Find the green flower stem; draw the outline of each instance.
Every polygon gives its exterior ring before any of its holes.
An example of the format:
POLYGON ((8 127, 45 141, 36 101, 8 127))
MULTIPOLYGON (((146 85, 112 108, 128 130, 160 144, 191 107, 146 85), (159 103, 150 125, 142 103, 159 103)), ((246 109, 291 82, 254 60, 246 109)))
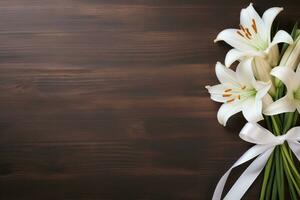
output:
POLYGON ((264 199, 266 195, 267 185, 269 181, 270 183, 272 176, 272 174, 270 179, 269 179, 271 172, 274 154, 274 152, 273 152, 268 160, 267 164, 266 165, 264 173, 264 177, 262 187, 260 196, 260 200, 264 200, 264 199))
POLYGON ((273 131, 271 119, 269 116, 264 116, 264 118, 266 122, 267 129, 272 132, 273 131))
POLYGON ((281 145, 282 152, 282 156, 285 158, 287 162, 289 167, 291 170, 297 181, 298 185, 300 185, 300 175, 297 169, 296 168, 294 163, 289 155, 286 145, 281 145))
POLYGON ((299 114, 297 110, 294 114, 293 127, 296 126, 296 125, 298 121, 299 114))
POLYGON ((287 178, 288 184, 289 187, 287 188, 289 188, 291 200, 297 200, 297 194, 296 193, 292 182, 288 176, 288 175, 284 169, 285 174, 287 178))
POLYGON ((269 178, 270 177, 269 181, 268 181, 266 190, 265 195, 266 198, 264 199, 269 200, 271 199, 271 193, 274 180, 275 170, 275 164, 272 164, 270 174, 269 178))
POLYGON ((271 118, 273 129, 274 134, 277 136, 281 134, 281 126, 282 128, 281 123, 279 117, 280 116, 271 116, 271 118))
MULTIPOLYGON (((290 170, 287 160, 285 156, 283 156, 283 158, 284 168, 287 175, 286 177, 291 180, 299 196, 300 196, 300 190, 299 186, 300 187, 298 183, 296 182, 292 173, 290 170)), ((282 147, 281 149, 283 149, 282 147)))
MULTIPOLYGON (((272 200, 277 200, 278 196, 278 190, 277 181, 275 177, 273 184, 272 191, 272 200)), ((276 176, 276 171, 275 174, 276 176)))
MULTIPOLYGON (((284 135, 293 125, 294 121, 294 113, 286 113, 284 116, 284 123, 285 125, 283 131, 284 135)), ((291 158, 292 158, 292 152, 290 148, 288 148, 289 153, 291 158)))
POLYGON ((276 167, 275 174, 276 172, 275 178, 277 185, 278 190, 278 194, 279 200, 284 200, 284 183, 282 167, 282 163, 280 161, 280 156, 279 147, 276 147, 274 151, 275 151, 275 169, 276 167))
POLYGON ((294 113, 292 112, 290 113, 286 113, 284 119, 285 117, 284 121, 285 127, 284 125, 283 132, 284 133, 286 133, 292 126, 294 122, 294 113))
POLYGON ((279 199, 280 199, 284 200, 285 198, 285 180, 284 176, 283 163, 283 159, 280 153, 280 147, 277 147, 278 151, 279 168, 280 178, 281 182, 279 182, 280 191, 282 192, 280 196, 279 194, 279 199))
MULTIPOLYGON (((287 188, 289 188, 291 200, 297 200, 298 198, 297 199, 297 194, 296 194, 294 186, 292 181, 289 175, 289 173, 288 173, 286 168, 285 167, 284 160, 283 162, 284 170, 288 184, 289 187, 287 188)), ((283 157, 282 159, 284 159, 283 157)))
MULTIPOLYGON (((279 200, 284 200, 284 179, 282 178, 283 170, 282 166, 280 163, 280 152, 278 147, 276 147, 274 151, 275 157, 275 177, 273 185, 272 194, 272 199, 276 199, 279 198, 279 200)), ((282 126, 280 118, 281 117, 277 115, 275 116, 271 116, 272 125, 273 129, 273 133, 278 136, 279 135, 282 133, 282 126)))

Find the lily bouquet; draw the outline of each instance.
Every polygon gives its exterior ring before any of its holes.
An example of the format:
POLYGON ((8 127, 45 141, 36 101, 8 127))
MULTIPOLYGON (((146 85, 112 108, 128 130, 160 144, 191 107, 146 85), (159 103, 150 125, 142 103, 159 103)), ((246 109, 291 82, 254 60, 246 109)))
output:
POLYGON ((255 145, 244 153, 222 177, 217 185, 212 200, 221 200, 226 181, 232 169, 248 161, 253 160, 246 170, 244 171, 224 197, 224 199, 231 200, 241 199, 260 173, 263 173, 263 180, 261 188, 260 200, 279 199, 279 200, 290 199, 296 200, 300 198, 300 174, 298 168, 300 157, 300 129, 297 125, 300 108, 300 33, 296 24, 290 34, 283 30, 279 30, 272 25, 275 18, 284 8, 274 7, 265 11, 261 17, 250 4, 247 8, 241 10, 239 29, 225 29, 219 33, 215 41, 224 41, 234 48, 227 52, 224 65, 218 62, 215 67, 215 71, 220 84, 206 87, 211 96, 212 100, 222 103, 217 115, 218 122, 225 126, 228 119, 235 114, 241 112, 248 122, 240 132, 240 138, 255 145), (237 60, 238 64, 234 70, 230 68, 237 60))

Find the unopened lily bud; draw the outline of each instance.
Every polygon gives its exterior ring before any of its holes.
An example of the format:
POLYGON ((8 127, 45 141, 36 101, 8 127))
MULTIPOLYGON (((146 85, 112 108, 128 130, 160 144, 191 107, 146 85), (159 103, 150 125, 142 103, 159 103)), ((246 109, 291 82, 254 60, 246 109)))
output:
POLYGON ((269 51, 266 57, 267 62, 272 66, 270 67, 274 67, 277 66, 280 58, 280 55, 278 45, 274 45, 269 51))
MULTIPOLYGON (((298 29, 296 33, 296 35, 298 35, 293 44, 289 45, 289 46, 286 50, 281 59, 279 66, 285 66, 293 70, 295 70, 298 65, 300 61, 300 30, 298 29)), ((282 83, 280 80, 276 79, 275 78, 275 83, 276 87, 278 87, 282 85, 282 83)))
POLYGON ((286 66, 293 70, 295 70, 298 65, 300 61, 300 30, 297 30, 298 37, 295 40, 293 44, 289 45, 289 46, 286 50, 280 62, 279 66, 286 66))
MULTIPOLYGON (((271 80, 272 84, 274 79, 270 73, 272 69, 272 67, 269 62, 265 59, 258 57, 257 57, 253 59, 252 66, 254 73, 256 79, 260 81, 266 82, 270 82, 271 80)), ((269 92, 272 97, 275 93, 275 88, 273 83, 272 85, 269 91, 269 92)))

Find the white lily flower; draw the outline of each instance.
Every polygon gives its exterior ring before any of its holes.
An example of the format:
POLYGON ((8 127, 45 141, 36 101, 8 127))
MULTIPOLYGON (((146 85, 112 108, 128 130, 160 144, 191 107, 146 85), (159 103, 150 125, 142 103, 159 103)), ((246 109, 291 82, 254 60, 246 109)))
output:
POLYGON ((246 8, 241 10, 240 17, 240 29, 226 29, 219 33, 215 41, 224 41, 233 47, 227 54, 225 60, 225 65, 228 67, 236 61, 246 57, 261 57, 269 61, 272 61, 271 65, 275 66, 279 63, 273 63, 278 62, 279 54, 276 47, 278 43, 293 43, 292 37, 286 32, 282 30, 278 31, 271 42, 271 30, 272 24, 275 18, 283 9, 279 7, 274 7, 269 9, 265 11, 262 17, 260 17, 253 7, 252 3, 246 8), (269 54, 274 58, 268 59, 269 54), (273 55, 274 53, 278 55, 273 55))
POLYGON ((300 66, 299 64, 295 73, 293 70, 286 66, 281 66, 274 68, 271 72, 271 74, 281 80, 285 85, 287 89, 287 92, 285 96, 271 104, 264 110, 264 114, 269 115, 274 115, 287 112, 293 112, 297 109, 299 113, 300 111, 300 66))
POLYGON ((217 77, 221 84, 213 86, 206 86, 206 87, 211 95, 211 99, 215 101, 224 103, 220 108, 217 115, 219 123, 225 126, 228 119, 233 115, 241 111, 246 119, 251 122, 256 122, 263 119, 262 112, 263 105, 263 101, 272 101, 270 96, 268 92, 271 86, 271 82, 267 83, 256 81, 254 77, 251 65, 251 60, 247 60, 240 63, 237 67, 236 72, 226 67, 218 62, 215 67, 217 77))

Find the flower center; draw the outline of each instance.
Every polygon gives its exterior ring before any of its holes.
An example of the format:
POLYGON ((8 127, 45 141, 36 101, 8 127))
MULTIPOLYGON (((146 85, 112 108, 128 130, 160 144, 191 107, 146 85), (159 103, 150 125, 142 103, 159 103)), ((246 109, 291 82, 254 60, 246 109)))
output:
MULTIPOLYGON (((250 33, 249 28, 245 27, 244 28, 241 24, 240 26, 240 30, 237 31, 238 34, 242 37, 246 39, 252 40, 251 39, 253 38, 251 32, 250 33)), ((259 33, 258 32, 255 20, 253 18, 252 20, 252 24, 251 26, 254 31, 255 34, 259 33)))
POLYGON ((238 31, 237 29, 237 34, 245 39, 249 41, 251 41, 252 46, 256 49, 259 50, 265 50, 268 46, 268 44, 259 36, 258 31, 257 25, 255 19, 252 19, 252 21, 251 28, 245 27, 242 25, 240 25, 240 29, 238 31))
POLYGON ((256 90, 253 88, 248 88, 245 86, 242 86, 238 87, 234 87, 226 89, 224 91, 222 96, 226 99, 226 103, 230 103, 235 101, 236 100, 243 100, 256 95, 256 90))

